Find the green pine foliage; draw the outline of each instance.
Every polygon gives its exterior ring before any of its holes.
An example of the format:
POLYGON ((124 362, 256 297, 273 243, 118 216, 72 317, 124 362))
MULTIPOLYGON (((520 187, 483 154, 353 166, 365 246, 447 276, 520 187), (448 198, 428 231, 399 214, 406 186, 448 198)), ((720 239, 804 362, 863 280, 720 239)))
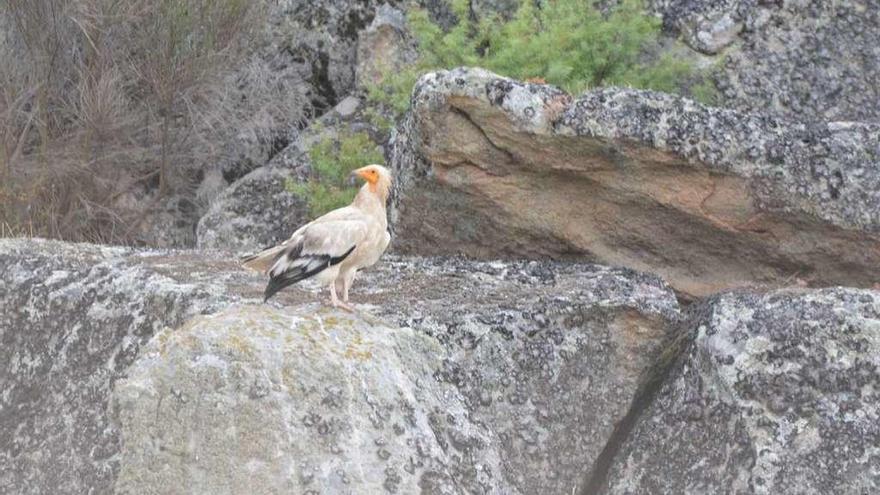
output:
MULTIPOLYGON (((452 8, 460 22, 447 31, 433 23, 425 10, 415 7, 408 11, 408 23, 419 44, 419 60, 413 67, 402 71, 389 72, 382 83, 368 89, 371 101, 382 103, 401 113, 408 107, 410 92, 419 74, 432 70, 445 69, 461 66, 478 66, 515 79, 540 79, 576 94, 589 88, 609 85, 628 86, 670 92, 678 91, 682 82, 694 76, 694 67, 690 62, 669 53, 652 56, 657 50, 662 21, 646 12, 642 0, 623 0, 606 14, 596 8, 592 0, 522 0, 511 20, 505 21, 495 17, 487 17, 478 22, 471 19, 467 0, 452 0, 452 8)), ((711 94, 711 88, 703 84, 697 98, 711 94)))
POLYGON ((286 190, 307 199, 311 217, 317 217, 337 208, 348 205, 353 199, 358 190, 347 185, 346 181, 351 171, 369 164, 385 162, 383 156, 369 136, 363 132, 342 134, 337 139, 327 137, 312 147, 309 151, 313 172, 312 178, 308 182, 298 183, 288 179, 286 190))

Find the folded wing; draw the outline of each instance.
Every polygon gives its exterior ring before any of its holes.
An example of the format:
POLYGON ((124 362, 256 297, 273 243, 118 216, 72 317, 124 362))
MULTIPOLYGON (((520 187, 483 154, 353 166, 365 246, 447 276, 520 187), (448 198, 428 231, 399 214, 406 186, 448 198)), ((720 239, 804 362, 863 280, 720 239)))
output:
POLYGON ((270 279, 264 294, 264 300, 268 299, 280 290, 294 283, 316 275, 321 272, 340 263, 353 252, 357 245, 364 241, 368 234, 368 219, 362 215, 350 214, 334 218, 321 218, 301 228, 277 251, 265 258, 274 260, 268 271, 270 279))

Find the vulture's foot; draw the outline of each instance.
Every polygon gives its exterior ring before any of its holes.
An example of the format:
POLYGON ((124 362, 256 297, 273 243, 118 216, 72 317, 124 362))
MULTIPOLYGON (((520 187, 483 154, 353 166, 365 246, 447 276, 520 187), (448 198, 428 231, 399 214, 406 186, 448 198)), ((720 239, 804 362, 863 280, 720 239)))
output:
POLYGON ((342 309, 352 313, 356 312, 355 308, 346 302, 340 301, 337 296, 334 284, 330 284, 330 294, 331 296, 330 301, 331 305, 335 308, 342 309))

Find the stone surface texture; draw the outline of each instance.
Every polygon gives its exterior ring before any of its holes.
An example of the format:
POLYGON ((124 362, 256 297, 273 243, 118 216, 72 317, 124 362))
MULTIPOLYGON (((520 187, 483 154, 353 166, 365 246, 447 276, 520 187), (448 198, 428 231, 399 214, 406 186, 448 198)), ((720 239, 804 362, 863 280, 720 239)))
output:
POLYGON ((386 4, 379 7, 371 24, 364 30, 360 32, 357 45, 356 83, 359 87, 364 88, 371 84, 376 84, 382 81, 387 73, 399 70, 415 61, 418 55, 416 44, 409 34, 407 26, 405 13, 386 4))
POLYGON ((462 394, 473 421, 485 425, 499 436, 499 447, 509 480, 524 494, 580 493, 612 434, 630 410, 643 384, 652 376, 677 328, 678 308, 667 287, 655 278, 626 270, 537 262, 452 263, 404 258, 406 263, 388 262, 395 275, 390 281, 404 292, 421 294, 416 302, 407 298, 387 300, 376 312, 388 320, 423 331, 437 338, 449 352, 436 376, 442 382, 452 384, 462 394), (422 280, 406 282, 411 269, 431 275, 424 286, 422 280))
POLYGON ((178 326, 195 314, 216 311, 226 301, 226 287, 217 283, 184 284, 140 265, 131 251, 119 248, 67 244, 54 241, 35 241, 0 239, 0 428, 0 493, 42 494, 47 493, 109 493, 118 467, 117 455, 121 447, 118 428, 110 419, 109 400, 113 384, 137 358, 140 348, 165 326, 178 326))
POLYGON ((304 199, 286 189, 287 182, 303 180, 306 175, 302 169, 308 166, 307 157, 302 153, 299 163, 300 170, 270 166, 260 167, 237 181, 214 200, 208 211, 199 221, 197 228, 198 247, 203 248, 221 248, 245 251, 268 247, 287 239, 301 225, 308 221, 308 206, 304 199))
POLYGON ((816 290, 786 290, 763 294, 724 294, 693 308, 689 325, 695 337, 626 442, 609 477, 611 483, 605 493, 620 494, 648 493, 862 494, 880 491, 880 292, 839 288, 816 290))
POLYGON ((444 352, 437 341, 415 330, 390 328, 358 317, 305 306, 297 310, 251 305, 230 307, 219 314, 198 318, 180 328, 159 333, 130 370, 128 378, 118 383, 114 397, 121 425, 123 450, 115 493, 142 494, 160 487, 181 487, 186 493, 456 493, 517 494, 504 480, 497 441, 489 431, 474 424, 455 389, 432 378, 444 352))
POLYGON ((872 0, 850 2, 811 0, 785 2, 753 0, 650 0, 650 7, 663 17, 665 25, 697 51, 716 55, 721 67, 717 76, 723 105, 747 112, 769 113, 778 116, 811 121, 877 121, 880 116, 880 100, 875 82, 880 76, 880 2, 872 0))

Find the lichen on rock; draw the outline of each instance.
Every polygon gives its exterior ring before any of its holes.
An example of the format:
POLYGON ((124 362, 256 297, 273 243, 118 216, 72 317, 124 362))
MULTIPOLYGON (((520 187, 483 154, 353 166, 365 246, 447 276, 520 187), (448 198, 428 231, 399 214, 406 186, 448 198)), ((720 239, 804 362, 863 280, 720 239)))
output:
POLYGON ((807 493, 875 493, 880 488, 880 295, 877 291, 838 288, 818 290, 784 290, 761 295, 745 293, 721 295, 699 305, 690 314, 689 325, 696 336, 623 447, 610 474, 608 493, 715 493, 720 492, 770 494, 807 493))

